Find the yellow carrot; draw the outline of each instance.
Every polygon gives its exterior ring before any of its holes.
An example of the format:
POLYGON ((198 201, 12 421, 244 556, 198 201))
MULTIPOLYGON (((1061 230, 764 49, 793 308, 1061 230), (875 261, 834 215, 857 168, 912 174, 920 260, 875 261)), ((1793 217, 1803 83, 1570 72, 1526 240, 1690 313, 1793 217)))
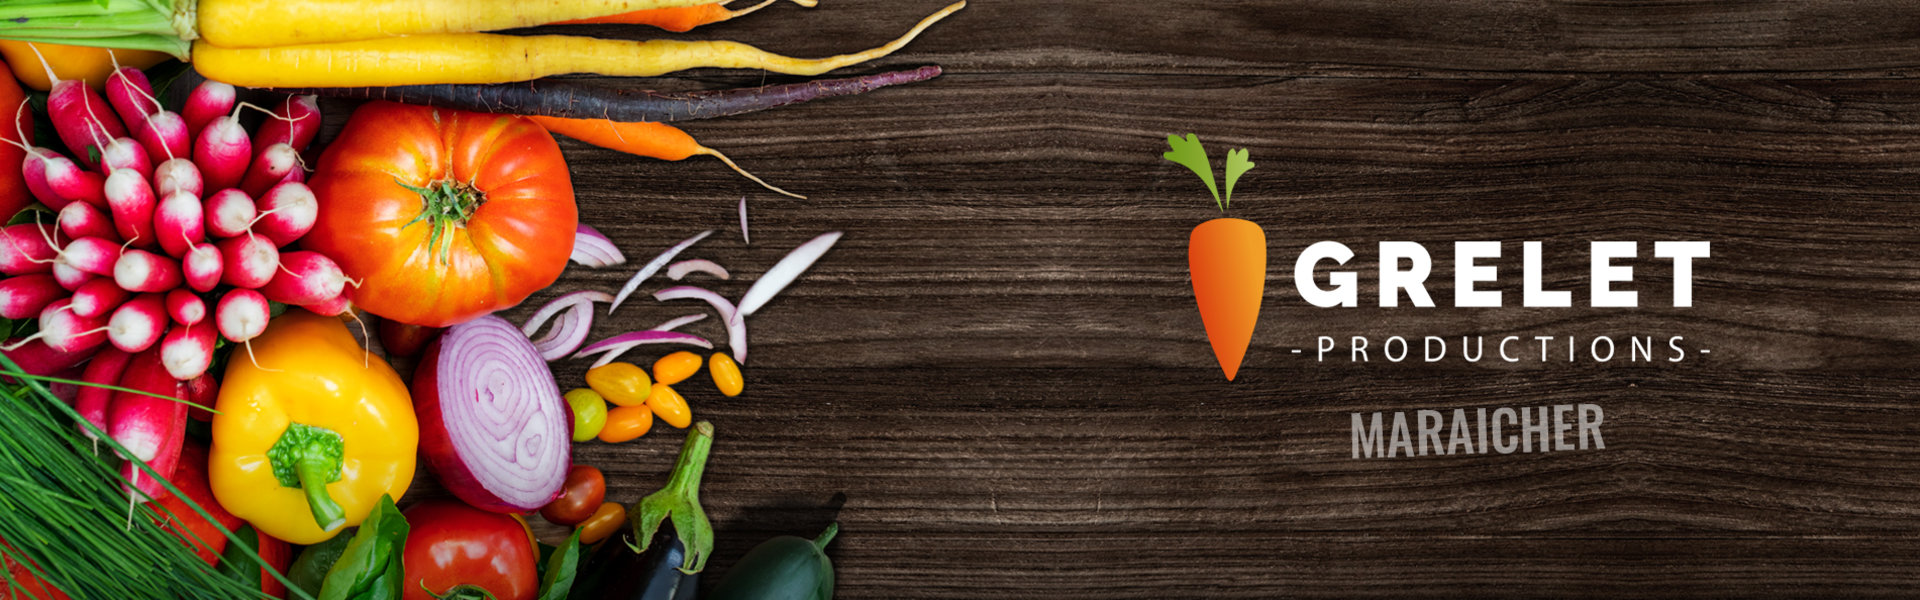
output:
POLYGON ((555 75, 585 73, 612 76, 656 76, 692 68, 709 67, 759 69, 793 75, 816 75, 881 57, 900 49, 931 25, 967 5, 963 0, 931 15, 901 37, 881 47, 855 53, 817 59, 801 59, 777 55, 740 42, 663 40, 640 41, 610 40, 572 36, 519 36, 479 33, 414 35, 363 41, 247 49, 226 48, 197 41, 193 48, 193 65, 202 75, 214 80, 245 87, 369 87, 433 84, 482 84, 520 82, 555 75))
POLYGON ((405 35, 481 32, 532 26, 564 20, 591 18, 642 10, 714 3, 719 0, 515 0, 503 3, 499 0, 198 0, 196 12, 190 15, 203 42, 227 48, 256 48, 368 40, 405 35))

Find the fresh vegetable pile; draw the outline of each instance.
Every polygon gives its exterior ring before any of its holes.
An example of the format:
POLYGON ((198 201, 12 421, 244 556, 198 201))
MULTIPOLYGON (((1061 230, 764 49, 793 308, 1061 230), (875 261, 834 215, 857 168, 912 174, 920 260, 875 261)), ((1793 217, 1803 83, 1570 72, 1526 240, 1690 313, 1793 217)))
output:
MULTIPOLYGON (((698 493, 717 428, 694 415, 697 402, 745 393, 749 319, 824 256, 843 234, 829 231, 794 247, 735 298, 714 291, 744 275, 694 251, 717 231, 691 232, 637 268, 619 289, 567 289, 517 324, 499 315, 557 284, 568 269, 624 266, 628 255, 581 217, 572 177, 556 135, 634 155, 674 161, 710 155, 754 182, 788 196, 668 122, 728 116, 936 78, 938 66, 720 91, 658 92, 540 76, 575 73, 646 77, 704 65, 814 75, 888 55, 966 5, 958 2, 927 17, 899 38, 871 50, 819 59, 790 59, 735 42, 635 41, 486 32, 545 24, 648 25, 675 32, 756 13, 779 0, 736 8, 700 0, 601 0, 497 8, 447 0, 24 0, 0 3, 0 114, 0 334, 0 480, 0 598, 621 598, 694 599, 715 545, 698 493), (574 461, 574 444, 625 443, 653 431, 655 422, 686 431, 684 445, 661 490, 638 500, 609 498, 606 472, 574 461), (639 331, 594 331, 598 306, 612 314, 639 294, 672 306, 698 301, 702 309, 639 331), (590 358, 585 379, 564 393, 548 363, 590 358), (351 115, 323 140, 321 96, 351 115), (534 513, 571 534, 536 539, 527 520, 534 513), (424 474, 453 497, 408 498, 424 474), (712 317, 725 340, 681 330, 712 317)), ((707 598, 831 598, 833 571, 824 551, 837 525, 815 540, 779 537, 746 554, 707 598)), ((746 197, 738 202, 740 241, 749 242, 746 197)))

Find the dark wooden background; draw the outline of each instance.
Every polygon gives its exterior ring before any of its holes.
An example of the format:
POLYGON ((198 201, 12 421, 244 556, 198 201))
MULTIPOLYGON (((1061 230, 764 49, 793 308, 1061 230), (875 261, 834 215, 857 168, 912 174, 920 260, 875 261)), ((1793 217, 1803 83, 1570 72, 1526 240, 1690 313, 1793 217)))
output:
MULTIPOLYGON (((938 63, 948 74, 929 83, 685 127, 768 180, 812 197, 804 202, 768 194, 707 159, 661 164, 565 141, 584 221, 609 233, 637 262, 706 227, 722 231, 686 255, 718 260, 744 276, 716 287, 734 297, 793 245, 831 229, 846 239, 790 291, 753 318, 747 394, 728 400, 700 384, 680 386, 719 433, 702 498, 721 535, 710 578, 763 538, 843 525, 833 549, 841 599, 1516 596, 1910 596, 1920 592, 1920 231, 1920 13, 1908 2, 1537 2, 976 0, 898 55, 848 72, 938 63), (1588 241, 1710 240, 1714 256, 1696 264, 1696 308, 1664 308, 1671 279, 1661 260, 1635 262, 1643 309, 1377 309, 1368 275, 1361 309, 1314 309, 1292 289, 1292 257, 1322 238, 1349 242, 1365 275, 1379 240, 1421 240, 1436 252, 1435 299, 1448 304, 1452 240, 1547 241, 1547 281, 1585 303, 1588 241), (1159 158, 1167 133, 1198 132, 1214 151, 1246 146, 1259 166, 1240 183, 1232 214, 1264 225, 1272 252, 1266 307, 1239 382, 1221 379, 1186 283, 1186 233, 1216 213, 1191 173, 1159 158), (1348 412, 1533 405, 1594 402, 1607 409, 1605 452, 1349 460, 1348 412), (1317 363, 1288 353, 1321 335, 1678 336, 1712 352, 1677 364, 1317 363), (752 206, 752 246, 740 243, 733 206, 744 193, 752 206)), ((881 43, 944 1, 825 0, 813 11, 786 4, 690 36, 744 40, 796 55, 827 55, 881 43)), ((578 445, 576 459, 607 471, 615 500, 631 501, 659 486, 683 435, 663 427, 635 443, 578 445)), ((701 307, 641 301, 596 325, 597 336, 644 327, 701 307)), ((789 80, 753 72, 698 71, 646 83, 666 90, 789 80)), ((616 289, 631 269, 573 270, 532 304, 578 288, 616 289)), ((1500 287, 1518 305, 1517 244, 1509 244, 1500 287)), ((584 363, 559 363, 562 385, 579 383, 584 363)), ((711 320, 690 329, 724 340, 711 320)))

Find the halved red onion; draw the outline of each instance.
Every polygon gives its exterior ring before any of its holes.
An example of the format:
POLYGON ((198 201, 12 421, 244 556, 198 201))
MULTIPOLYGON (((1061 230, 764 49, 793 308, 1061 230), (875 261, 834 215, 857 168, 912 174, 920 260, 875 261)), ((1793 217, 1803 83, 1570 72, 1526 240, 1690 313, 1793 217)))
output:
POLYGON ((588 337, 593 319, 592 303, 580 303, 572 305, 571 309, 553 318, 553 326, 546 335, 532 341, 535 347, 545 361, 554 361, 563 358, 583 345, 588 337))
POLYGON ((692 259, 674 263, 667 268, 667 275, 671 280, 678 281, 688 274, 694 272, 706 273, 722 280, 730 279, 730 275, 726 269, 718 264, 706 259, 692 259))
POLYGON ((579 305, 589 305, 593 302, 612 302, 614 297, 604 292, 593 290, 584 290, 563 295, 542 306, 521 328, 524 335, 531 337, 550 319, 567 309, 579 305))
POLYGON ((574 262, 593 268, 624 264, 627 260, 610 239, 590 226, 582 224, 577 228, 575 241, 570 259, 574 262))
POLYGON ((658 271, 682 251, 714 233, 714 230, 708 230, 697 235, 680 242, 654 258, 629 279, 612 302, 608 314, 610 314, 648 278, 658 271))
POLYGON ((698 313, 684 316, 669 320, 658 325, 651 329, 653 331, 673 331, 680 327, 706 318, 706 314, 702 313, 698 313))
POLYGON ((608 353, 593 365, 600 366, 610 363, 616 357, 630 349, 641 345, 656 344, 685 344, 708 349, 712 349, 712 343, 703 338, 685 333, 653 330, 632 332, 619 335, 591 344, 574 355, 576 359, 599 353, 608 353))
POLYGON ((748 234, 748 225, 746 196, 743 195, 739 202, 738 212, 739 212, 740 229, 742 236, 743 244, 750 245, 750 240, 748 234))
POLYGON ((526 513, 543 506, 558 496, 570 465, 572 417, 549 370, 527 337, 505 320, 491 315, 451 327, 424 352, 412 386, 420 427, 420 447, 443 485, 468 504, 494 512, 526 513))
POLYGON ((823 234, 799 246, 785 256, 754 283, 738 303, 738 313, 743 316, 750 316, 774 297, 806 270, 840 239, 842 231, 823 234))

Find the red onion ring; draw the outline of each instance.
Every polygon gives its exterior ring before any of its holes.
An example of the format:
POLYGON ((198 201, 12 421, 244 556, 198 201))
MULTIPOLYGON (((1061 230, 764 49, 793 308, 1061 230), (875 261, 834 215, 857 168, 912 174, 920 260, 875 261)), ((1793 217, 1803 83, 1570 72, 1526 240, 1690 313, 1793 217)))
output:
POLYGON ((491 315, 451 327, 424 353, 412 386, 421 428, 421 448, 441 482, 460 499, 476 507, 499 512, 530 512, 558 497, 570 463, 572 417, 550 372, 526 336, 505 320, 491 315))
POLYGON ((610 353, 594 365, 599 366, 610 363, 613 359, 628 350, 641 345, 674 343, 691 345, 711 350, 712 344, 704 338, 684 333, 664 331, 637 331, 619 335, 591 344, 574 355, 576 359, 603 352, 610 353))
POLYGON ((815 262, 841 238, 842 231, 823 234, 795 248, 758 279, 749 289, 738 304, 738 312, 743 316, 750 316, 779 293, 815 262))
POLYGON ((667 301, 685 299, 697 299, 705 301, 715 309, 720 320, 725 321, 730 320, 736 311, 733 303, 717 293, 707 289, 693 286, 675 286, 658 291, 654 295, 655 301, 667 301))
POLYGON ((584 290, 563 295, 542 306, 521 328, 523 334, 530 337, 536 332, 549 320, 564 310, 577 305, 588 305, 592 302, 613 302, 612 296, 604 292, 593 290, 584 290))
POLYGON ((588 337, 593 319, 592 303, 580 303, 572 305, 571 309, 553 319, 553 326, 546 335, 533 341, 534 347, 546 361, 554 361, 563 358, 583 345, 588 337))
POLYGON ((718 264, 706 259, 692 259, 674 263, 667 268, 667 275, 671 280, 678 281, 688 274, 694 272, 706 273, 722 280, 730 280, 730 275, 726 269, 718 264))
POLYGON ((657 256, 644 266, 626 282, 611 304, 608 315, 610 314, 648 278, 658 271, 682 251, 714 233, 714 230, 708 230, 697 235, 682 241, 657 256))
POLYGON ((680 327, 706 318, 706 314, 702 313, 698 313, 684 316, 669 320, 658 325, 651 329, 653 331, 673 331, 680 327))
POLYGON ((609 238, 588 225, 580 224, 576 231, 576 238, 570 258, 572 261, 591 268, 598 268, 626 263, 625 257, 609 238))
POLYGON ((750 245, 750 240, 748 234, 748 225, 746 196, 743 195, 739 202, 738 213, 739 211, 740 230, 742 235, 743 245, 750 245))

